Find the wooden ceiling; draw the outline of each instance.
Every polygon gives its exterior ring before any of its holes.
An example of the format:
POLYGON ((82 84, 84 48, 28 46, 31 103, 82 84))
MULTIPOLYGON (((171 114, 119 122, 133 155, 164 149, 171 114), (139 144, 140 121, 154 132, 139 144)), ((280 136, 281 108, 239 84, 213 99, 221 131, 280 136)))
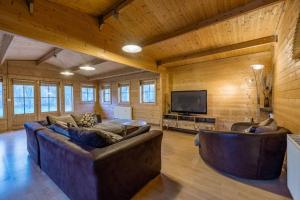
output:
MULTIPOLYGON (((261 38, 274 36, 281 16, 284 11, 285 4, 284 0, 266 0, 262 1, 254 0, 191 0, 133 0, 127 5, 116 11, 117 14, 106 19, 100 30, 96 23, 89 22, 88 16, 97 21, 97 17, 112 10, 119 3, 125 2, 127 0, 48 0, 51 4, 44 0, 40 0, 33 12, 32 17, 39 16, 43 1, 49 7, 56 8, 52 11, 58 13, 55 17, 59 15, 58 10, 69 14, 68 17, 82 16, 83 21, 77 17, 73 22, 65 20, 65 24, 58 24, 62 31, 72 26, 82 27, 85 22, 90 28, 84 30, 87 35, 95 41, 88 41, 98 45, 105 51, 97 52, 83 50, 86 53, 92 53, 97 56, 118 62, 132 64, 131 66, 148 69, 153 69, 153 62, 163 63, 162 66, 176 66, 184 64, 247 54, 264 51, 271 51, 274 41, 264 43, 251 46, 245 48, 229 50, 198 57, 200 58, 189 58, 189 55, 254 40, 261 38), (129 43, 135 43, 143 46, 143 52, 135 55, 131 55, 121 51, 121 46, 129 43), (107 52, 112 52, 120 57, 136 60, 142 60, 146 62, 127 62, 113 55, 107 54, 107 52), (161 62, 163 61, 174 60, 174 57, 176 61, 168 62, 161 62), (188 29, 187 33, 181 33, 188 29)), ((59 44, 65 45, 69 48, 74 46, 65 44, 69 41, 64 41, 59 44)), ((78 30, 78 34, 83 34, 82 30, 78 30)), ((42 36, 37 38, 45 39, 42 36)), ((4 27, 7 29, 17 29, 4 27)), ((36 35, 29 34, 31 37, 36 35)), ((84 40, 84 37, 78 39, 84 40)), ((78 47, 76 50, 82 50, 78 47)), ((59 39, 51 41, 55 42, 59 39)), ((76 33, 74 28, 73 32, 76 33)))
MULTIPOLYGON (((12 35, 13 39, 11 40, 9 45, 6 50, 5 57, 6 60, 15 61, 21 60, 24 61, 36 61, 39 66, 38 60, 40 59, 44 62, 52 65, 57 67, 59 67, 55 69, 60 69, 60 71, 66 70, 73 71, 84 76, 91 77, 99 76, 103 74, 114 72, 121 69, 132 69, 125 65, 116 63, 110 61, 100 60, 92 56, 64 49, 61 49, 54 54, 50 55, 47 59, 43 60, 45 56, 52 52, 52 50, 56 48, 55 46, 16 35, 12 35), (88 71, 78 70, 78 67, 86 64, 90 64, 97 69, 93 71, 88 71)), ((9 34, 0 31, 0 46, 6 43, 5 41, 11 39, 4 36, 9 35, 9 34)))

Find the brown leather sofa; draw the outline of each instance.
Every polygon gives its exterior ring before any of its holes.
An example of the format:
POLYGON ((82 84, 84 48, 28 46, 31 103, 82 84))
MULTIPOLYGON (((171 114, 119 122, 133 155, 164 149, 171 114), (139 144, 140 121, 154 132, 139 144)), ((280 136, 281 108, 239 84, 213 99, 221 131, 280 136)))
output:
POLYGON ((199 152, 203 160, 209 165, 218 170, 238 177, 252 179, 273 179, 279 177, 281 173, 283 161, 285 156, 286 148, 286 136, 289 132, 287 129, 281 128, 274 132, 255 134, 247 134, 240 132, 244 128, 248 128, 250 124, 240 123, 238 124, 233 124, 231 132, 219 131, 200 131, 199 136, 200 145, 199 146, 199 152))
POLYGON ((129 199, 149 181, 160 173, 161 165, 161 149, 162 131, 152 131, 142 134, 103 148, 93 148, 80 145, 70 141, 68 137, 58 134, 36 122, 31 122, 24 125, 26 129, 29 155, 41 168, 59 187, 70 199, 75 200, 121 199, 129 199))

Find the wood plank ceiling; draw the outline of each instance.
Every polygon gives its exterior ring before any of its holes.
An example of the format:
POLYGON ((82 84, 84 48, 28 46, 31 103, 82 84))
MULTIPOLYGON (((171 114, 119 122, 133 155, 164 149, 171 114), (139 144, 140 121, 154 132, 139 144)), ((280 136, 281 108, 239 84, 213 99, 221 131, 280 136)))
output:
MULTIPOLYGON (((236 49, 226 52, 220 52, 195 58, 186 59, 186 55, 193 54, 200 52, 209 52, 209 50, 221 48, 258 39, 275 35, 278 24, 284 8, 284 0, 267 0, 263 1, 251 0, 159 0, 134 0, 120 10, 116 10, 116 15, 105 20, 104 25, 97 35, 90 35, 104 45, 104 50, 129 58, 137 59, 136 58, 156 61, 164 66, 176 66, 184 64, 228 57, 264 51, 271 51, 273 43, 273 41, 267 43, 246 47, 242 49, 236 49), (210 25, 160 42, 159 38, 186 29, 187 26, 193 26, 223 14, 220 18, 216 18, 215 22, 210 25), (143 52, 133 55, 122 52, 121 47, 129 43, 144 44, 143 52), (177 57, 182 58, 178 61, 177 57), (172 62, 163 62, 170 60, 172 62)), ((77 12, 83 13, 96 18, 102 14, 107 12, 118 3, 126 2, 124 0, 48 0, 64 10, 70 9, 77 12)))
MULTIPOLYGON (((142 0, 135 0, 129 5, 123 8, 120 12, 117 19, 113 17, 109 18, 105 23, 104 27, 98 35, 109 41, 109 49, 124 55, 120 48, 127 43, 133 43, 142 44, 148 40, 184 28, 188 25, 195 24, 200 21, 206 20, 218 15, 246 5, 256 1, 244 0, 142 0)), ((158 61, 199 51, 207 50, 270 36, 274 35, 283 10, 284 1, 270 1, 270 5, 261 8, 245 14, 201 29, 150 45, 145 46, 142 54, 148 56, 158 61)), ((116 2, 105 0, 99 1, 87 0, 66 1, 50 0, 53 2, 61 4, 95 16, 103 12, 116 2)), ((231 52, 230 56, 255 52, 270 50, 272 45, 255 46, 246 50, 231 52)), ((224 53, 215 57, 226 57, 229 53, 224 53)), ((176 62, 176 66, 186 62, 186 60, 181 62, 176 62)))

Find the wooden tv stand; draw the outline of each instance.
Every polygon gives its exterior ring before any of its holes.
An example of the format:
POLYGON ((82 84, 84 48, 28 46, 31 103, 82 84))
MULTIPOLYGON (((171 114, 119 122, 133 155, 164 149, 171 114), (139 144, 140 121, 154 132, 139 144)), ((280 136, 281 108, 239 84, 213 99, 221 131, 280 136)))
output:
POLYGON ((170 114, 166 114, 164 115, 163 116, 163 127, 166 129, 170 129, 191 133, 198 133, 199 129, 210 130, 215 130, 216 118, 208 117, 194 115, 190 115, 170 114))

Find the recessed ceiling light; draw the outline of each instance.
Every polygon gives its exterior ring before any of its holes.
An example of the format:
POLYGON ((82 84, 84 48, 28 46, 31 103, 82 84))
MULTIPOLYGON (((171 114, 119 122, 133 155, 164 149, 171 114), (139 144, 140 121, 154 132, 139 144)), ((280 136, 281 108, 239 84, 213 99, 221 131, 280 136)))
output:
POLYGON ((79 68, 82 70, 91 71, 95 70, 95 67, 92 67, 88 65, 84 65, 86 66, 80 66, 79 68))
POLYGON ((122 47, 122 49, 124 52, 131 53, 137 53, 142 51, 142 47, 138 46, 139 45, 130 44, 128 45, 126 45, 122 47))
POLYGON ((66 76, 70 76, 75 74, 73 72, 65 71, 63 72, 59 73, 66 76))
POLYGON ((255 70, 260 70, 264 68, 264 65, 262 64, 254 64, 250 66, 255 70))

